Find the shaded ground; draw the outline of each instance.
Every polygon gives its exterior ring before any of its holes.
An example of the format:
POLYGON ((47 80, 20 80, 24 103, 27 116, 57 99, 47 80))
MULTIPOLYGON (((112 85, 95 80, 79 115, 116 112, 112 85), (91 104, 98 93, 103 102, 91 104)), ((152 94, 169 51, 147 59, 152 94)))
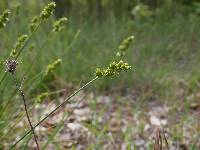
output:
MULTIPOLYGON (((163 102, 156 100, 150 99, 147 101, 142 101, 137 91, 131 91, 123 97, 114 95, 110 96, 96 96, 91 93, 82 93, 78 95, 68 104, 60 110, 35 130, 39 138, 39 142, 42 148, 50 150, 57 149, 91 149, 120 150, 133 149, 135 148, 141 150, 151 149, 156 135, 156 131, 161 128, 165 130, 165 134, 167 138, 171 150, 188 149, 200 149, 200 106, 199 101, 200 95, 198 92, 187 97, 186 100, 163 102)), ((37 105, 34 114, 34 124, 42 118, 57 105, 55 102, 47 102, 44 104, 37 105), (42 116, 39 118, 36 116, 42 116)), ((21 133, 24 128, 29 128, 25 117, 21 122, 17 124, 17 127, 21 133)), ((33 140, 29 141, 30 137, 20 144, 25 144, 30 143, 26 146, 33 149, 34 142, 33 140)), ((63 102, 63 97, 58 100, 63 102)))

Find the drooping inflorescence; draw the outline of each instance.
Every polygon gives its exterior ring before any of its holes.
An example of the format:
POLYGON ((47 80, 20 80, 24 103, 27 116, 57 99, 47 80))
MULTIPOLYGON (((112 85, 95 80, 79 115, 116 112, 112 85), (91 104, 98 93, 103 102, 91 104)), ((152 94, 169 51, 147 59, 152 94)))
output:
POLYGON ((45 72, 46 76, 49 74, 54 72, 54 71, 57 67, 58 66, 61 64, 62 60, 60 59, 55 60, 53 63, 52 63, 48 65, 45 72))
POLYGON ((122 72, 123 72, 127 71, 131 69, 131 66, 127 63, 121 60, 119 62, 115 62, 115 61, 109 64, 110 65, 106 68, 97 68, 96 71, 95 75, 98 77, 112 77, 122 72))
POLYGON ((5 27, 8 20, 9 20, 8 16, 9 18, 10 11, 9 10, 5 10, 1 16, 0 14, 0 29, 5 27))
POLYGON ((40 14, 40 19, 43 20, 48 19, 52 14, 55 9, 56 5, 56 3, 54 2, 49 3, 46 7, 45 5, 45 7, 41 13, 40 14))
POLYGON ((36 45, 33 43, 29 46, 28 51, 31 52, 35 49, 36 45))
POLYGON ((42 22, 47 19, 52 15, 54 11, 56 6, 55 2, 50 2, 47 6, 46 5, 42 11, 39 16, 34 16, 31 21, 30 26, 30 28, 29 26, 31 32, 35 31, 35 30, 41 22, 42 22))
POLYGON ((118 49, 117 56, 120 57, 124 56, 127 50, 130 46, 130 45, 133 41, 134 40, 134 36, 130 36, 128 37, 124 40, 122 42, 119 46, 118 49))
POLYGON ((42 103, 42 102, 45 98, 49 96, 49 93, 47 92, 43 92, 45 93, 42 93, 36 97, 36 103, 42 103))
POLYGON ((15 45, 10 54, 11 57, 13 57, 17 54, 17 50, 22 48, 24 45, 24 44, 28 38, 28 35, 24 34, 20 36, 19 36, 15 45))
MULTIPOLYGON (((127 71, 131 69, 131 65, 130 65, 122 60, 115 59, 115 61, 111 62, 108 66, 107 68, 97 68, 95 74, 96 77, 112 77, 119 74, 119 73, 127 71)), ((124 40, 123 41, 118 48, 117 56, 120 57, 124 56, 127 50, 130 46, 130 45, 134 38, 134 36, 130 36, 124 40)))
POLYGON ((57 32, 61 31, 64 27, 68 20, 66 17, 62 17, 64 18, 60 18, 59 20, 55 21, 54 25, 53 26, 53 32, 57 32))
POLYGON ((40 20, 39 22, 39 18, 40 17, 36 16, 34 17, 33 17, 29 26, 31 32, 32 32, 36 29, 39 24, 40 20))

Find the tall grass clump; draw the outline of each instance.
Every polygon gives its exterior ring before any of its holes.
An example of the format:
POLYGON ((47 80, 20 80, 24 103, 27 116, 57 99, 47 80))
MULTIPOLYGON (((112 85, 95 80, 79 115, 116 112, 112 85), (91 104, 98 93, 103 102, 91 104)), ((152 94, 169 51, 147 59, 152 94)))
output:
MULTIPOLYGON (((39 15, 33 17, 30 22, 28 32, 19 35, 16 42, 7 55, 4 60, 4 61, 5 71, 1 71, 0 87, 2 92, 2 99, 6 92, 9 95, 1 103, 1 109, 4 111, 1 111, 0 116, 3 120, 10 120, 6 126, 6 123, 0 124, 0 132, 2 140, 3 148, 7 148, 12 149, 16 147, 18 143, 24 139, 28 134, 33 134, 34 139, 36 147, 39 150, 40 148, 40 142, 35 132, 35 128, 38 126, 53 114, 60 108, 68 102, 73 97, 81 91, 98 80, 102 78, 113 78, 119 74, 123 72, 127 72, 132 68, 125 59, 125 55, 128 49, 134 38, 133 36, 126 38, 120 45, 117 50, 116 55, 113 56, 109 63, 105 67, 101 67, 97 68, 94 72, 93 78, 78 89, 69 96, 61 103, 48 114, 40 120, 35 124, 33 124, 31 117, 29 108, 34 109, 34 104, 36 103, 31 103, 30 98, 34 92, 43 91, 42 94, 36 96, 34 102, 42 103, 44 98, 50 95, 55 92, 47 91, 49 85, 48 82, 54 80, 57 74, 55 73, 63 61, 68 61, 57 58, 53 58, 56 60, 46 65, 46 69, 41 70, 36 76, 32 77, 29 73, 36 64, 39 57, 44 57, 41 52, 50 41, 53 36, 56 38, 59 33, 64 29, 68 20, 65 16, 55 21, 52 16, 56 6, 55 2, 50 2, 47 6, 46 5, 39 15), (24 102, 22 102, 26 117, 28 121, 30 128, 26 133, 19 137, 19 132, 13 128, 15 128, 14 122, 19 123, 24 114, 19 110, 21 102, 16 100, 20 99, 24 102), (50 31, 47 34, 47 38, 39 42, 38 46, 34 41, 34 37, 39 34, 40 27, 42 28, 43 24, 52 24, 46 21, 51 20, 53 24, 50 31), (16 101, 15 106, 16 107, 17 114, 11 115, 7 115, 11 118, 6 118, 7 109, 9 109, 10 105, 15 103, 11 101, 16 101), (29 62, 29 64, 25 64, 23 60, 27 59, 27 53, 32 53, 30 52, 36 49, 35 56, 31 56, 32 59, 29 62), (6 137, 6 133, 8 136, 12 131, 18 138, 17 139, 10 136, 11 140, 6 137), (8 85, 10 88, 14 88, 14 91, 6 91, 8 85)), ((5 28, 8 21, 9 11, 6 9, 0 17, 0 28, 5 28)), ((77 33, 74 38, 77 38, 77 33)), ((13 113, 16 113, 14 110, 13 113)))

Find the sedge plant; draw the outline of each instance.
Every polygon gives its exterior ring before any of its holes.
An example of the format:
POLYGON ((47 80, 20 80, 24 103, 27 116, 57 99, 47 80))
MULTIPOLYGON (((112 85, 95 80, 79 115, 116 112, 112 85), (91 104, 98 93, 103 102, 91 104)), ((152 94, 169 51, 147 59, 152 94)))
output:
MULTIPOLYGON (((129 47, 130 43, 133 41, 134 37, 132 36, 130 36, 122 42, 122 43, 119 47, 117 54, 115 58, 115 61, 111 62, 107 67, 103 68, 97 68, 95 72, 95 77, 81 87, 73 93, 68 97, 59 105, 47 115, 42 119, 33 127, 34 129, 37 127, 48 118, 52 115, 60 108, 64 105, 69 102, 70 99, 86 88, 97 80, 98 80, 102 78, 112 78, 117 75, 123 72, 129 71, 132 67, 128 63, 124 62, 125 61, 120 58, 124 56, 126 52, 129 47), (122 49, 119 48, 123 46, 127 47, 122 50, 122 49), (117 55, 122 52, 123 52, 123 55, 117 55), (127 43, 125 42, 124 44, 124 41, 128 41, 127 43), (120 59, 119 61, 116 60, 120 59)), ((15 144, 10 147, 10 149, 12 149, 21 141, 28 135, 31 133, 31 130, 30 130, 24 134, 15 144)), ((50 94, 47 92, 45 92, 38 97, 39 101, 40 101, 50 94)))
MULTIPOLYGON (((0 80, 0 86, 8 74, 12 75, 13 82, 16 88, 16 92, 18 92, 21 97, 23 101, 24 108, 26 115, 30 128, 30 130, 28 131, 12 145, 11 145, 9 149, 12 149, 29 134, 32 133, 38 150, 40 149, 38 140, 35 132, 35 128, 37 127, 48 118, 64 105, 69 102, 71 98, 92 84, 96 81, 102 78, 113 78, 119 74, 127 71, 131 70, 132 66, 125 62, 124 58, 127 51, 134 38, 133 36, 130 36, 123 41, 118 48, 117 52, 112 61, 106 66, 97 68, 94 72, 94 77, 80 88, 74 92, 53 110, 43 118, 39 122, 34 125, 32 124, 31 119, 28 112, 28 107, 25 95, 25 91, 22 90, 22 86, 24 81, 24 77, 28 71, 26 71, 22 78, 23 80, 19 83, 16 77, 17 69, 20 64, 18 63, 18 59, 22 52, 26 48, 33 36, 36 32, 42 23, 48 19, 53 13, 55 9, 56 5, 54 2, 50 2, 42 11, 38 16, 33 17, 30 24, 29 29, 29 34, 23 34, 19 36, 16 43, 10 53, 8 58, 5 62, 6 71, 0 80)), ((44 79, 53 73, 57 66, 61 64, 62 60, 57 58, 54 62, 48 65, 44 73, 44 79)), ((65 23, 67 22, 67 18, 64 17, 54 22, 52 33, 57 33, 61 31, 64 27, 65 23)), ((9 19, 8 18, 10 12, 6 9, 0 17, 0 28, 4 28, 9 19)), ((37 97, 37 101, 41 103, 44 98, 54 93, 55 92, 45 92, 37 97)), ((39 54, 39 51, 33 60, 35 60, 39 54)), ((27 70, 35 63, 32 62, 30 66, 29 66, 27 70)))
MULTIPOLYGON (((34 131, 33 125, 32 125, 30 117, 29 117, 27 105, 26 101, 25 94, 22 89, 22 88, 15 77, 15 72, 18 64, 17 60, 21 53, 28 43, 32 37, 35 31, 37 30, 41 23, 48 19, 53 13, 53 12, 55 9, 56 4, 53 1, 46 6, 40 14, 39 16, 35 16, 32 20, 30 26, 30 35, 23 34, 19 36, 16 43, 14 47, 10 53, 10 58, 5 61, 6 71, 0 82, 0 84, 2 83, 6 76, 8 72, 11 74, 16 87, 16 89, 19 93, 23 100, 24 107, 29 124, 32 132, 34 136, 35 142, 38 150, 39 150, 39 145, 37 139, 37 137, 34 131)), ((3 28, 6 26, 6 22, 10 19, 8 19, 9 11, 7 10, 6 9, 0 17, 0 27, 3 28)), ((62 21, 58 22, 56 28, 57 26, 57 30, 55 31, 60 31, 59 24, 61 27, 63 23, 63 19, 62 21)))

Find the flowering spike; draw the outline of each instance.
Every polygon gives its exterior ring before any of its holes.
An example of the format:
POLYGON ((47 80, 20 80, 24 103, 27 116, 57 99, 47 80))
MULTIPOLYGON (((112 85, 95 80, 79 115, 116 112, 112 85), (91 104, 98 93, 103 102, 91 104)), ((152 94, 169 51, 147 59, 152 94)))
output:
POLYGON ((64 26, 67 22, 69 20, 65 17, 61 18, 59 20, 55 21, 54 25, 53 26, 53 32, 57 32, 61 31, 64 27, 64 26))
POLYGON ((104 70, 99 68, 97 68, 95 74, 97 77, 103 77, 104 75, 104 70))
POLYGON ((32 52, 36 46, 35 44, 31 44, 29 48, 29 52, 32 52))
POLYGON ((51 73, 53 73, 56 68, 56 67, 60 65, 62 61, 61 59, 58 59, 56 60, 52 63, 48 65, 46 71, 45 72, 46 76, 51 73))
POLYGON ((134 39, 134 36, 130 36, 128 37, 124 40, 122 42, 119 46, 118 49, 117 56, 120 57, 124 56, 127 50, 130 46, 130 45, 134 39))
POLYGON ((40 18, 41 20, 45 20, 49 18, 53 13, 54 9, 55 11, 56 3, 54 2, 49 3, 46 7, 45 5, 45 7, 41 13, 40 14, 40 18))
POLYGON ((18 49, 22 48, 25 42, 28 38, 28 35, 22 34, 24 35, 19 36, 15 45, 10 54, 11 57, 12 55, 12 57, 16 55, 17 53, 17 49, 18 49))
POLYGON ((55 2, 50 2, 47 6, 46 5, 42 11, 39 16, 37 16, 33 17, 29 26, 31 34, 33 32, 34 32, 38 25, 42 22, 47 19, 52 15, 54 10, 55 10, 56 5, 55 2))
POLYGON ((131 69, 131 66, 127 63, 126 63, 121 60, 119 62, 115 62, 115 61, 109 64, 110 65, 106 68, 102 68, 104 69, 97 68, 96 71, 95 75, 98 77, 113 77, 113 76, 125 71, 127 71, 131 69))
POLYGON ((47 92, 45 92, 37 96, 36 101, 36 103, 42 103, 42 102, 45 98, 49 96, 49 93, 47 92))
POLYGON ((30 32, 33 32, 36 28, 38 25, 40 21, 39 22, 39 17, 38 16, 34 16, 31 21, 30 26, 29 24, 30 32))
POLYGON ((6 22, 10 19, 8 17, 10 13, 10 11, 9 10, 5 10, 1 16, 0 14, 0 28, 4 28, 6 26, 6 22))

